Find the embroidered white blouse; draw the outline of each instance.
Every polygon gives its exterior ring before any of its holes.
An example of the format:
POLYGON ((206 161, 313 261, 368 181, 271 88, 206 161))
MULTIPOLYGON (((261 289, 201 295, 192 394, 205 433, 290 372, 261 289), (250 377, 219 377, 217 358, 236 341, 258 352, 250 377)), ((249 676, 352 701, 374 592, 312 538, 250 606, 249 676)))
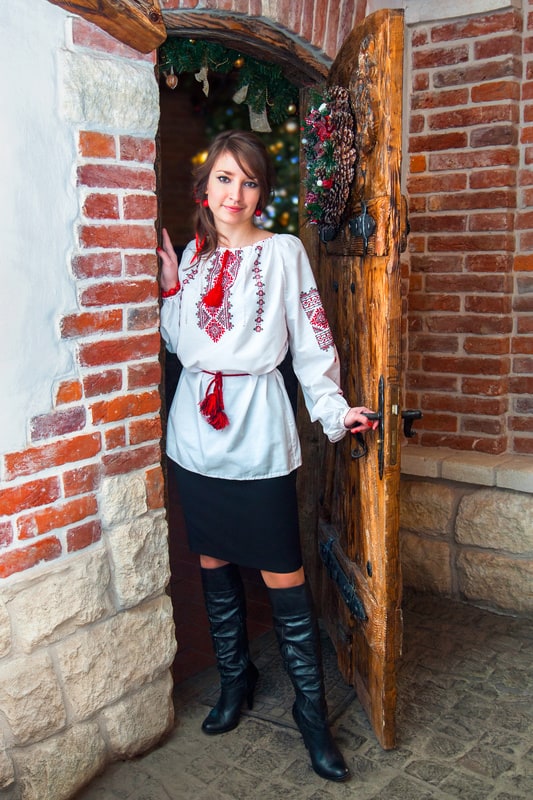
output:
POLYGON ((168 350, 176 353, 183 368, 169 415, 167 434, 167 452, 170 458, 188 470, 213 477, 244 480, 275 477, 288 474, 301 464, 301 452, 293 411, 278 367, 290 347, 295 373, 301 385, 307 409, 313 422, 318 419, 331 442, 339 441, 346 433, 343 422, 349 407, 339 387, 339 360, 305 249, 298 238, 287 234, 276 235, 240 249, 230 250, 226 260, 223 303, 218 309, 201 301, 215 282, 221 268, 224 249, 219 249, 208 259, 194 260, 194 242, 187 244, 179 268, 180 289, 176 295, 164 300, 161 315, 161 332, 168 350), (199 406, 215 373, 223 373, 223 400, 230 425, 219 430, 212 427, 200 411, 199 406))

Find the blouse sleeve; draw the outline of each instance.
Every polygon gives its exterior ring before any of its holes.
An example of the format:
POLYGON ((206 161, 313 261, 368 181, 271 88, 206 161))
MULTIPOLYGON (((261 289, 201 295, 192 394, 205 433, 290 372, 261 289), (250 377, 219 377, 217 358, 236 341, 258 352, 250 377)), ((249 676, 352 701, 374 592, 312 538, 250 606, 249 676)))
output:
POLYGON ((347 434, 343 421, 349 409, 340 387, 340 367, 338 355, 307 254, 301 242, 296 237, 288 236, 288 248, 284 262, 286 315, 294 370, 301 386, 306 406, 312 421, 319 420, 325 433, 331 442, 339 441, 347 434))
MULTIPOLYGON (((182 286, 180 290, 175 294, 168 298, 163 298, 160 316, 160 330, 161 336, 169 352, 176 353, 178 341, 180 321, 181 293, 182 286)), ((183 253, 179 267, 180 272, 189 264, 194 250, 189 242, 183 253)))

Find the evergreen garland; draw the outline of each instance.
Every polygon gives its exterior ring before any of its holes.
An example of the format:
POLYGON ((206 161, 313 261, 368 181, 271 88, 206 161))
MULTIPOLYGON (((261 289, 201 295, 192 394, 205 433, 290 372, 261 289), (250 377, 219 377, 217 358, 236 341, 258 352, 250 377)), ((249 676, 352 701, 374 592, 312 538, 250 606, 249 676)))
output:
POLYGON ((169 37, 160 49, 160 67, 163 72, 173 72, 178 75, 187 72, 202 76, 197 80, 206 80, 209 73, 227 74, 235 70, 237 77, 236 92, 255 114, 265 113, 272 124, 279 124, 287 118, 287 107, 298 102, 298 89, 286 79, 279 65, 263 62, 225 47, 215 42, 169 37))

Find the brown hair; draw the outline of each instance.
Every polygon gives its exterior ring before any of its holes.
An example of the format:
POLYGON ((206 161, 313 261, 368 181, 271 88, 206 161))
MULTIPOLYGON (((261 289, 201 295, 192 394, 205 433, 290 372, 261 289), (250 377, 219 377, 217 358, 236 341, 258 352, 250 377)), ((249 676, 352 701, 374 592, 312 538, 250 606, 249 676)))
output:
POLYGON ((217 135, 209 147, 207 159, 194 170, 193 196, 196 202, 195 227, 198 242, 202 243, 196 255, 210 256, 217 247, 217 233, 212 213, 208 207, 204 207, 202 202, 205 197, 209 176, 218 158, 224 153, 230 153, 244 172, 257 181, 260 189, 259 208, 264 209, 269 201, 274 187, 275 175, 271 160, 263 142, 252 132, 236 130, 230 130, 217 135))

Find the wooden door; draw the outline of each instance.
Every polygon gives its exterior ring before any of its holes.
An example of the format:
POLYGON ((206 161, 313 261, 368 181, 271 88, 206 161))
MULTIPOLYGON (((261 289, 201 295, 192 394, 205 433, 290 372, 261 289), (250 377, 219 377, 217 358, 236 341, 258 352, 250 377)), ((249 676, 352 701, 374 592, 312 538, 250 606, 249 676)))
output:
POLYGON ((363 404, 383 412, 379 432, 366 434, 368 454, 356 459, 357 440, 351 435, 336 445, 329 444, 315 427, 302 422, 301 429, 305 461, 300 477, 301 521, 307 570, 322 617, 338 653, 339 666, 347 682, 353 685, 383 748, 395 746, 396 663, 400 653, 402 630, 399 548, 400 408, 400 346, 401 304, 400 292, 401 198, 400 182, 403 40, 403 12, 379 11, 365 19, 347 38, 329 74, 328 85, 348 88, 355 119, 355 145, 357 152, 354 179, 340 230, 332 241, 320 242, 316 226, 306 224, 300 232, 313 262, 328 318, 340 353, 343 389, 351 405, 363 404))

